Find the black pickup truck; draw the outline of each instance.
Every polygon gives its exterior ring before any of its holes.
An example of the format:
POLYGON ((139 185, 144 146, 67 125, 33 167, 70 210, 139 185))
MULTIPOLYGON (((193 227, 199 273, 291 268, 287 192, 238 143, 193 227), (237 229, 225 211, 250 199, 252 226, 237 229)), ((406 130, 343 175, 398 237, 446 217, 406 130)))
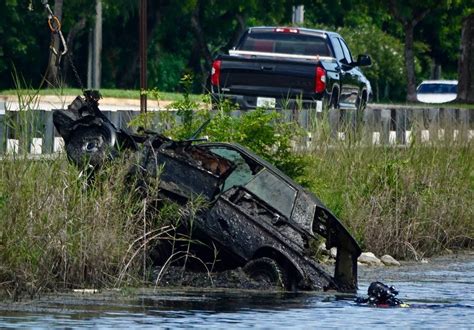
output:
POLYGON ((251 109, 262 107, 281 109, 308 108, 319 112, 330 107, 363 111, 372 93, 370 83, 358 67, 372 64, 369 55, 359 55, 355 62, 348 47, 343 38, 338 34, 333 32, 303 28, 283 27, 252 27, 246 31, 228 55, 220 55, 213 61, 211 76, 211 91, 214 105, 225 99, 238 104, 241 109, 251 109))

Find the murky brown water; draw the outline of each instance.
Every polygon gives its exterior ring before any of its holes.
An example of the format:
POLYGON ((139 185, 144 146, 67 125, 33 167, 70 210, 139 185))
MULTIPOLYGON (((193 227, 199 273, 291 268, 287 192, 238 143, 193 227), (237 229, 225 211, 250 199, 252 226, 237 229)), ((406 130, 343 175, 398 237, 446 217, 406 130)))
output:
POLYGON ((410 308, 393 308, 385 309, 360 306, 353 302, 353 297, 324 293, 275 293, 235 290, 156 290, 136 290, 127 294, 116 291, 109 291, 96 294, 64 294, 44 297, 31 301, 0 304, 0 328, 96 327, 101 328, 145 328, 170 327, 226 328, 247 327, 271 328, 348 327, 421 327, 425 328, 474 327, 474 253, 460 256, 451 256, 440 258, 427 264, 411 263, 400 268, 360 268, 360 295, 364 295, 370 282, 377 280, 396 286, 400 292, 399 297, 410 304, 410 308))

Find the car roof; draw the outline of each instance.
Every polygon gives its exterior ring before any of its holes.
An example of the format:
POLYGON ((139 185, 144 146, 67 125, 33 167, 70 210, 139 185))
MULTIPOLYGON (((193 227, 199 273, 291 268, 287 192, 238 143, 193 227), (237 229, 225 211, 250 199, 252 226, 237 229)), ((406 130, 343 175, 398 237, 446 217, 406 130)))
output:
POLYGON ((424 84, 456 84, 457 86, 458 82, 457 80, 425 80, 419 85, 424 84))

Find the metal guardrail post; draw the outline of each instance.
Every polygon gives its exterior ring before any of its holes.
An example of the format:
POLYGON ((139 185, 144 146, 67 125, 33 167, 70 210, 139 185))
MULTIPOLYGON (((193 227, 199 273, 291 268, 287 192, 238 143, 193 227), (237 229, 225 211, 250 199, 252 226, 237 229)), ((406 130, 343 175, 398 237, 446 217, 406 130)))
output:
POLYGON ((54 134, 55 128, 53 122, 53 111, 45 111, 44 114, 44 124, 45 130, 43 136, 43 153, 49 153, 53 152, 53 146, 54 134))

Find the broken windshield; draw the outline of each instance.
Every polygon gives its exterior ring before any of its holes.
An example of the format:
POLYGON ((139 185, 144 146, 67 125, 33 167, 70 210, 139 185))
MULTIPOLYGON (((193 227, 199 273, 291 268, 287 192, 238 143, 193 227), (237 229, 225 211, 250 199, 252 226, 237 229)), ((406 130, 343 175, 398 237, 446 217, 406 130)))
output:
POLYGON ((262 169, 257 176, 244 187, 268 204, 271 205, 282 214, 288 218, 290 218, 294 203, 297 193, 296 189, 266 169, 262 169))
POLYGON ((241 153, 233 149, 225 147, 214 147, 209 149, 212 152, 230 161, 234 164, 235 168, 231 174, 229 175, 224 184, 223 191, 226 191, 234 186, 245 186, 248 182, 252 180, 255 175, 263 167, 249 159, 244 158, 241 153))
POLYGON ((267 204, 273 207, 283 215, 289 219, 291 214, 297 193, 296 189, 278 177, 273 173, 260 164, 245 156, 235 149, 225 146, 213 147, 208 150, 218 155, 225 158, 233 163, 235 168, 231 174, 227 177, 222 192, 226 191, 235 186, 243 186, 267 204))

